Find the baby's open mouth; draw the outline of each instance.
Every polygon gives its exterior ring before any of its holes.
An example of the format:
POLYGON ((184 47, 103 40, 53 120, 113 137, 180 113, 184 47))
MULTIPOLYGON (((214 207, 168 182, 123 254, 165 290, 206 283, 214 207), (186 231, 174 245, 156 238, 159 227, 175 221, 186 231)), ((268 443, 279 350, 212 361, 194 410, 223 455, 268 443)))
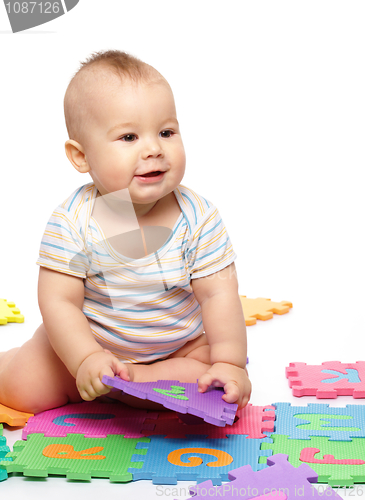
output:
POLYGON ((143 177, 152 177, 160 175, 163 172, 159 171, 155 171, 153 172, 147 173, 139 176, 143 177))

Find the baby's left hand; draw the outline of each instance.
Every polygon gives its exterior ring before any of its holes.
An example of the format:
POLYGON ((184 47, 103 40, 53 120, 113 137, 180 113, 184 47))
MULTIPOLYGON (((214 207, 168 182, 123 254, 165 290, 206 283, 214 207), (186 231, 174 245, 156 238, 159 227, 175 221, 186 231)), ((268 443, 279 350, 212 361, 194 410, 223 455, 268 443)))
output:
POLYGON ((228 403, 234 403, 238 404, 239 409, 247 405, 251 394, 251 383, 248 377, 247 370, 228 363, 219 362, 212 365, 210 369, 203 375, 199 378, 198 383, 199 392, 205 392, 209 386, 222 387, 224 388, 225 394, 221 397, 228 403))

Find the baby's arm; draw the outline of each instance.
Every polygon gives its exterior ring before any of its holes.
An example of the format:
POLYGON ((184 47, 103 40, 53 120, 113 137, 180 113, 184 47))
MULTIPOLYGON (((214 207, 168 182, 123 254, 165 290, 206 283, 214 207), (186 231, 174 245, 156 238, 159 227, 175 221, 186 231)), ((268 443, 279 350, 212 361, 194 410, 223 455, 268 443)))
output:
POLYGON ((39 276, 38 293, 39 306, 50 342, 55 352, 76 380, 77 387, 82 398, 86 400, 91 400, 111 390, 100 381, 103 375, 113 376, 116 374, 128 381, 128 368, 111 354, 104 351, 102 347, 95 340, 87 320, 82 310, 84 299, 84 286, 83 279, 54 271, 41 267, 39 276))
POLYGON ((246 369, 247 347, 246 328, 241 303, 239 298, 237 278, 234 263, 224 269, 212 275, 192 280, 193 291, 201 307, 204 330, 210 347, 211 367, 198 381, 199 388, 203 393, 210 385, 223 386, 226 394, 222 397, 229 403, 235 402, 241 407, 245 406, 249 399, 251 391, 251 384, 248 378, 246 369))

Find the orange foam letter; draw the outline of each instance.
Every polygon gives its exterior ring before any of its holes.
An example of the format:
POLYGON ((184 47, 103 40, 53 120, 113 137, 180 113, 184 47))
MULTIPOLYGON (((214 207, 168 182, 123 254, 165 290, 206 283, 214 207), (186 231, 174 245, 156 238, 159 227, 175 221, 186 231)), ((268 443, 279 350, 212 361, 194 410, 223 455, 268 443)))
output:
POLYGON ((214 449, 204 448, 184 448, 175 450, 169 454, 167 458, 169 462, 175 465, 187 467, 194 467, 199 466, 203 462, 202 458, 194 456, 188 458, 188 463, 181 461, 181 456, 185 454, 198 453, 215 456, 218 460, 214 462, 210 462, 206 464, 209 467, 216 467, 225 466, 233 462, 233 457, 227 453, 223 451, 214 449))
POLYGON ((95 453, 102 451, 104 447, 95 447, 79 451, 75 451, 72 445, 64 444, 52 444, 43 449, 43 454, 45 457, 63 459, 74 459, 95 460, 99 460, 107 458, 102 455, 95 455, 95 453))

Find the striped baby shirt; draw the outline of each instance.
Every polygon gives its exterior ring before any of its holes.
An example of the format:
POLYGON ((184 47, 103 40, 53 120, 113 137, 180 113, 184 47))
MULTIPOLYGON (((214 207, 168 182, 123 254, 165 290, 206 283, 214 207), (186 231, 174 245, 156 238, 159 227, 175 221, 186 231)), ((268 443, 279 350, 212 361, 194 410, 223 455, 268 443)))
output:
POLYGON ((200 336, 204 331, 200 307, 194 295, 191 284, 192 279, 208 276, 230 265, 236 257, 225 226, 218 211, 214 205, 187 187, 180 185, 173 191, 182 212, 161 248, 135 260, 117 252, 93 217, 92 213, 98 191, 92 182, 79 188, 55 209, 47 224, 41 243, 37 264, 59 272, 82 278, 84 282, 85 296, 83 310, 95 338, 102 347, 109 350, 124 362, 148 362, 165 358, 188 342, 200 336))

